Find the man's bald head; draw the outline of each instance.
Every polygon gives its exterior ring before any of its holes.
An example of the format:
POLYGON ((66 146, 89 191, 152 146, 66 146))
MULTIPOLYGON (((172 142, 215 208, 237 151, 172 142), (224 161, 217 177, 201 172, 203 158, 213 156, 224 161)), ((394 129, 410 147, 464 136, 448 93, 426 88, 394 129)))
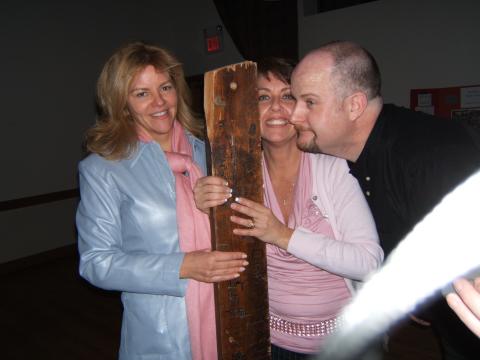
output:
POLYGON ((290 121, 295 127, 298 133, 297 144, 302 150, 310 152, 319 152, 354 161, 358 158, 381 110, 383 102, 380 95, 380 76, 376 62, 370 54, 363 48, 351 42, 334 42, 325 45, 307 54, 296 67, 292 75, 291 87, 292 93, 297 100, 290 121))
POLYGON ((309 64, 311 69, 316 63, 325 65, 328 64, 329 80, 333 89, 342 99, 350 95, 355 92, 360 91, 364 92, 369 100, 381 96, 381 78, 378 66, 375 59, 367 50, 352 42, 342 41, 334 41, 326 44, 308 53, 301 61, 296 70, 301 71, 302 65, 309 64))

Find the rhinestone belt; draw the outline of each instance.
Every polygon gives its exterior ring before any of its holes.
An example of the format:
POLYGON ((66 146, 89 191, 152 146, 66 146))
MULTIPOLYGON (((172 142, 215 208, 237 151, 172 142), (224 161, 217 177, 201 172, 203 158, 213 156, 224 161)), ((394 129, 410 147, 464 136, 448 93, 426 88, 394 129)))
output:
POLYGON ((336 331, 341 324, 341 319, 338 317, 318 322, 319 323, 299 323, 288 321, 270 313, 269 320, 270 329, 291 335, 298 336, 306 337, 323 336, 330 334, 336 331))

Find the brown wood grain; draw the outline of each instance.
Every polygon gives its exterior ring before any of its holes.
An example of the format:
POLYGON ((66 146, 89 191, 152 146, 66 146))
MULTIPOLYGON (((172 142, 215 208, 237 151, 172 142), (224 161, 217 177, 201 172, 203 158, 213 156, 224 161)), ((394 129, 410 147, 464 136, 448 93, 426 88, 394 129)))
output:
POLYGON ((204 103, 208 135, 211 151, 212 175, 226 179, 233 190, 233 197, 224 205, 213 208, 211 213, 212 239, 212 248, 223 251, 242 251, 247 253, 249 264, 238 279, 217 284, 215 290, 219 359, 229 360, 258 359, 270 359, 270 351, 268 313, 268 288, 266 270, 266 259, 265 244, 255 238, 235 236, 232 232, 234 225, 229 219, 233 212, 230 208, 230 204, 236 196, 245 197, 263 204, 263 182, 261 166, 261 142, 256 87, 256 64, 248 61, 211 71, 205 74, 205 86, 204 103))

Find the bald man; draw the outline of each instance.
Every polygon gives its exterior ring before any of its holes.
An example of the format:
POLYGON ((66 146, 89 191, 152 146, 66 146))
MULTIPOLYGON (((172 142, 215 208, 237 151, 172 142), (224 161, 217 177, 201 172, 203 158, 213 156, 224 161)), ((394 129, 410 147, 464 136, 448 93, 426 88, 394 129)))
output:
MULTIPOLYGON (((480 131, 459 121, 437 118, 433 116, 384 103, 381 94, 381 78, 378 66, 372 55, 359 45, 349 42, 331 42, 307 54, 294 70, 292 77, 292 92, 297 100, 291 119, 298 132, 297 146, 305 151, 332 155, 348 160, 351 172, 359 181, 372 211, 385 255, 389 253, 405 236, 445 195, 480 167, 480 131)), ((443 298, 439 298, 431 307, 433 329, 438 333, 446 360, 473 359, 480 349, 480 341, 466 329, 447 305, 443 298)), ((425 255, 427 265, 428 256, 435 256, 435 248, 425 255)))

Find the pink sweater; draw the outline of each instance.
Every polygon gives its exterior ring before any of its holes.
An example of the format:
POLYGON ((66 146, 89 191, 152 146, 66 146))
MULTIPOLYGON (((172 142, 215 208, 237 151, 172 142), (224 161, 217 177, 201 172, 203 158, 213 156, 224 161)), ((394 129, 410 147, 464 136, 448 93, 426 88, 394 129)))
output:
MULTIPOLYGON (((366 202, 356 180, 349 173, 348 166, 344 160, 324 155, 303 154, 299 177, 295 191, 296 206, 301 205, 302 209, 291 215, 288 226, 295 229, 286 252, 272 245, 267 245, 267 256, 270 312, 286 320, 297 323, 314 323, 336 317, 351 297, 352 285, 351 280, 361 280, 371 271, 379 266, 383 258, 383 253, 379 245, 374 222, 366 202), (306 174, 312 175, 307 179, 306 174)), ((271 341, 276 345, 296 352, 311 353, 317 351, 323 340, 321 336, 303 337, 271 330, 271 341)), ((265 203, 279 219, 283 219, 266 167, 264 165, 265 193, 265 203)))

